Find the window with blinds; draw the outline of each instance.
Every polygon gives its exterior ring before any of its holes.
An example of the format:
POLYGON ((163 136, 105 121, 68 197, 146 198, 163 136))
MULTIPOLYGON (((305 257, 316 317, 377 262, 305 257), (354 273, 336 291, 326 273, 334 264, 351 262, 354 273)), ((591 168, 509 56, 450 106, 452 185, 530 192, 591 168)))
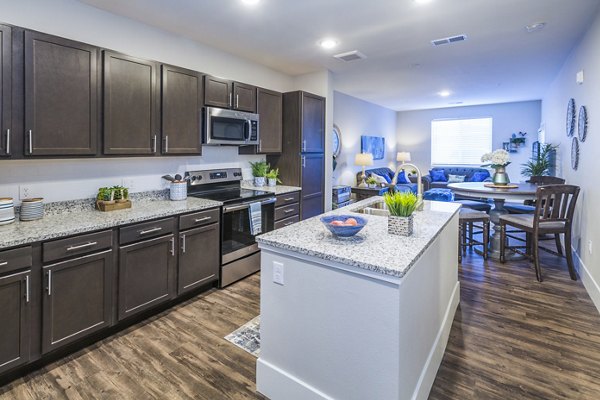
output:
POLYGON ((432 120, 431 127, 431 161, 432 165, 481 165, 481 156, 485 153, 492 151, 492 128, 493 118, 485 118, 432 120))

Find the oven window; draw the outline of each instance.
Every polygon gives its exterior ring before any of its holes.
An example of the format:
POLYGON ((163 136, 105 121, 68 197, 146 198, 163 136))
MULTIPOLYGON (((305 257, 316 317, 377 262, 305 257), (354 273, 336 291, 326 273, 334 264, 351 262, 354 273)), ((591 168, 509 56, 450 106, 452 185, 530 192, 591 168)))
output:
MULTIPOLYGON (((223 214, 223 231, 222 254, 225 255, 255 244, 255 237, 250 233, 249 208, 223 214)), ((274 204, 262 206, 262 232, 264 233, 273 230, 274 226, 274 204)))
POLYGON ((245 137, 246 122, 243 120, 233 118, 229 118, 213 116, 211 119, 211 138, 213 139, 229 141, 244 141, 245 137))

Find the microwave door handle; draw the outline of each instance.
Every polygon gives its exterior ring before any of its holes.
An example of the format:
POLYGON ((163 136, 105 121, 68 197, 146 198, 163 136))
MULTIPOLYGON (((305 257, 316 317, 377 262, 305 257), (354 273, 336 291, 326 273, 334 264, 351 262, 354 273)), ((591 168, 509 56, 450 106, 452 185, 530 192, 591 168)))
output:
POLYGON ((250 136, 251 126, 251 121, 248 119, 245 120, 244 139, 247 142, 250 136))

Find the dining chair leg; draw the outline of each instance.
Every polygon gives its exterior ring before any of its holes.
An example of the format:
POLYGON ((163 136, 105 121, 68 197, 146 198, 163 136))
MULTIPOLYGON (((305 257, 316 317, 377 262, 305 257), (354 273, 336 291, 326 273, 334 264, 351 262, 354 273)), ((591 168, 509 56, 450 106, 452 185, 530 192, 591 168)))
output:
POLYGON ((565 233, 565 250, 567 262, 568 267, 571 279, 573 280, 577 280, 577 275, 574 267, 573 258, 573 254, 571 244, 571 232, 570 230, 565 233))
POLYGON ((483 245, 483 256, 484 260, 487 260, 488 256, 488 251, 489 233, 490 223, 488 222, 484 222, 483 225, 483 241, 482 239, 483 245))
POLYGON ((563 254, 561 242, 560 238, 560 234, 555 234, 555 240, 558 254, 562 256, 563 254))
POLYGON ((528 232, 526 234, 526 253, 530 258, 532 254, 532 242, 531 237, 532 239, 532 234, 528 232))
POLYGON ((505 261, 505 257, 506 237, 506 225, 502 223, 501 223, 500 227, 500 231, 501 235, 500 236, 500 262, 504 263, 505 261))
POLYGON ((462 236, 461 234, 462 240, 462 248, 463 254, 466 254, 467 246, 467 239, 468 223, 465 223, 462 228, 462 236))
MULTIPOLYGON (((473 236, 474 229, 474 225, 475 224, 471 223, 469 225, 469 235, 470 243, 473 243, 474 235, 473 236)), ((473 249, 473 246, 470 246, 470 250, 472 253, 473 249)))
POLYGON ((459 222, 458 242, 458 262, 461 263, 462 263, 462 250, 463 230, 463 224, 460 224, 459 222))
POLYGON ((532 235, 533 237, 533 251, 534 263, 536 274, 537 279, 540 283, 541 282, 543 281, 542 276, 539 258, 539 241, 538 243, 539 238, 538 235, 532 235))

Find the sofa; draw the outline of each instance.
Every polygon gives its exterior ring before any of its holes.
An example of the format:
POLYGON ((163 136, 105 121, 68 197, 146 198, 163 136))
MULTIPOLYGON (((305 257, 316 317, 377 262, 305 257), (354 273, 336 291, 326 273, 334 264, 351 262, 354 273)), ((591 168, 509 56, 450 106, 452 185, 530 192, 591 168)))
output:
MULTIPOLYGON (((391 183, 395 172, 390 169, 386 167, 379 168, 369 169, 365 171, 366 178, 370 178, 371 174, 376 174, 385 178, 389 179, 389 183, 391 183)), ((417 193, 417 183, 416 177, 411 176, 410 179, 411 183, 399 183, 395 186, 400 190, 410 189, 413 193, 417 193)), ((361 183, 362 179, 362 171, 356 174, 356 178, 357 186, 361 183)))
POLYGON ((492 179, 488 170, 484 168, 474 167, 452 166, 446 167, 435 167, 431 168, 430 172, 431 173, 423 176, 424 190, 427 190, 435 188, 447 188, 449 175, 454 175, 465 176, 464 182, 473 182, 474 175, 479 172, 481 175, 486 177, 481 180, 474 180, 476 181, 491 182, 492 179), (432 179, 431 172, 434 171, 442 171, 445 177, 445 181, 436 181, 432 179))

